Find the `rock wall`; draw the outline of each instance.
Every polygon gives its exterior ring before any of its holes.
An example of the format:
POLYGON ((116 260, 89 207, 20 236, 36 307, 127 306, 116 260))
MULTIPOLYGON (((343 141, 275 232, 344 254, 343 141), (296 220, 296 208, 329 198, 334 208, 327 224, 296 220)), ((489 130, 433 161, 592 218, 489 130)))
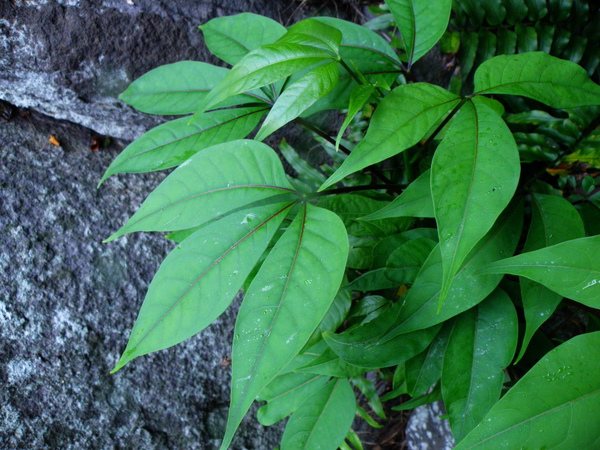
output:
POLYGON ((264 14, 276 19, 294 7, 292 0, 243 0, 0 0, 0 98, 20 107, 31 108, 52 117, 83 125, 103 135, 132 140, 159 123, 161 119, 135 111, 118 100, 117 96, 136 78, 157 66, 183 60, 198 60, 216 63, 205 47, 198 26, 212 18, 247 11, 264 14))
MULTIPOLYGON (((0 309, 0 449, 92 449, 109 448, 138 449, 216 449, 224 430, 229 397, 230 369, 221 363, 228 356, 238 302, 209 328, 181 345, 133 361, 118 373, 109 374, 124 347, 151 278, 172 245, 160 235, 134 234, 105 245, 101 242, 124 222, 162 177, 157 174, 111 177, 98 191, 95 187, 103 171, 118 152, 117 148, 89 151, 90 130, 46 119, 35 113, 0 124, 0 309), (49 135, 63 136, 60 148, 48 142, 49 135)), ((262 449, 275 447, 281 434, 278 427, 262 428, 251 414, 244 423, 233 448, 262 449)))

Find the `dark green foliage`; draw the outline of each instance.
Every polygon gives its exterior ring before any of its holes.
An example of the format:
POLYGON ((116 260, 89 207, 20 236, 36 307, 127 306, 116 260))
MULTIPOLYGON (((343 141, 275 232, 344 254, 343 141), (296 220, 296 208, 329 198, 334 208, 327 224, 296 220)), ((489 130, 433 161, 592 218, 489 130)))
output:
POLYGON ((600 88, 588 75, 597 76, 598 32, 591 24, 598 11, 583 1, 457 0, 451 18, 451 0, 387 0, 387 13, 365 27, 331 18, 308 19, 286 29, 274 21, 249 14, 219 18, 201 26, 210 49, 233 68, 224 69, 202 63, 180 63, 156 69, 132 84, 122 98, 133 106, 151 112, 190 114, 148 132, 128 147, 109 168, 104 178, 121 172, 143 172, 178 166, 109 241, 134 231, 162 231, 177 243, 155 276, 116 371, 136 357, 177 344, 205 328, 223 312, 241 287, 245 292, 233 339, 231 404, 223 448, 229 446, 240 423, 254 401, 265 401, 257 418, 267 426, 289 416, 281 449, 362 448, 351 426, 356 414, 375 427, 381 426, 357 403, 351 384, 360 391, 379 420, 386 419, 386 401, 408 393, 412 400, 393 409, 406 409, 443 399, 458 448, 591 448, 600 441, 599 315, 600 301, 600 197, 597 174, 600 167, 600 88), (276 153, 260 141, 292 120, 307 126, 317 135, 331 162, 314 168, 283 140, 278 147, 299 177, 287 176, 276 153), (464 89, 450 89, 412 81, 411 67, 441 39, 443 48, 457 53, 464 89), (561 345, 545 337, 545 322, 561 311, 564 301, 591 314, 586 332, 561 345), (329 136, 304 118, 326 109, 346 109, 349 114, 336 136, 329 136), (391 381, 393 390, 380 399, 370 376, 391 381), (372 31, 396 23, 400 34, 390 31, 390 43, 372 31), (245 139, 265 116, 254 140, 245 139))

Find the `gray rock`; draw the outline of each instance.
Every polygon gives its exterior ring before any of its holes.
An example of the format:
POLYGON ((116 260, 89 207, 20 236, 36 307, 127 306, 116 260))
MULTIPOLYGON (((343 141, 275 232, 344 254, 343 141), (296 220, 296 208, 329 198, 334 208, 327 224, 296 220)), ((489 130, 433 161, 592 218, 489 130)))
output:
MULTIPOLYGON (((161 236, 135 233, 105 245, 100 242, 122 224, 164 175, 125 175, 111 178, 97 191, 95 186, 105 168, 116 155, 119 149, 90 151, 91 132, 80 127, 47 120, 36 113, 7 122, 0 121, 0 423, 0 449, 84 449, 88 448, 159 449, 212 449, 221 443, 228 403, 230 370, 220 363, 229 355, 234 319, 239 301, 208 329, 180 345, 137 359, 113 376, 109 374, 125 344, 150 280, 172 244, 161 236), (52 133, 63 143, 60 148, 47 142, 52 133)), ((279 440, 281 431, 279 427, 262 428, 249 413, 234 444, 234 448, 259 449, 273 448, 279 440)))
POLYGON ((446 414, 442 401, 424 405, 417 408, 413 411, 405 429, 407 447, 411 450, 451 450, 454 446, 454 439, 452 435, 448 421, 439 416, 446 414))
POLYGON ((215 17, 247 11, 278 18, 292 1, 248 0, 243 1, 185 0, 0 0, 0 98, 18 106, 34 109, 52 117, 63 119, 91 128, 99 134, 132 140, 159 123, 163 119, 135 111, 116 98, 134 80, 151 69, 164 64, 185 60, 218 61, 206 50, 198 26, 215 17))

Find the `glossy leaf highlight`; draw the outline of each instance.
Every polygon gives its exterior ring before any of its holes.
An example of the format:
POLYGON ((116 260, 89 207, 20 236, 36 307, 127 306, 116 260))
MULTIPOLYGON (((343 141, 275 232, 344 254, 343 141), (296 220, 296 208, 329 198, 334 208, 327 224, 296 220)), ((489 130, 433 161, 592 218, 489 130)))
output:
POLYGON ((480 424, 456 446, 456 450, 509 448, 517 445, 526 448, 554 448, 558 449, 595 448, 600 444, 600 377, 596 376, 600 369, 600 331, 575 337, 548 353, 505 394, 492 408, 480 424))
POLYGON ((444 274, 440 302, 444 300, 450 287, 451 281, 464 262, 467 255, 482 237, 487 233, 513 196, 519 179, 520 165, 517 147, 512 134, 500 116, 483 103, 474 101, 465 104, 455 118, 434 155, 431 171, 431 190, 440 240, 440 246, 444 274))
POLYGON ((518 95, 535 99, 553 108, 559 109, 579 107, 589 105, 600 105, 600 86, 591 81, 586 70, 574 63, 551 56, 543 52, 533 52, 514 55, 497 56, 481 64, 475 74, 475 85, 474 89, 476 94, 499 94, 518 95))
POLYGON ((348 253, 348 242, 345 229, 340 219, 333 212, 305 204, 292 223, 270 252, 250 286, 240 309, 236 323, 232 355, 232 382, 231 403, 226 433, 221 448, 228 447, 239 424, 257 395, 301 350, 328 310, 340 286, 348 253))

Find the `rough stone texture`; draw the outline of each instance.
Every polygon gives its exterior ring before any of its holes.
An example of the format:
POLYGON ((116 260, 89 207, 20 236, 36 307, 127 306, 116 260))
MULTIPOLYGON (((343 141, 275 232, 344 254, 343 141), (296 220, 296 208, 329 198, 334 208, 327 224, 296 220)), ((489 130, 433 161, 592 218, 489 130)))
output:
MULTIPOLYGON (((97 191, 95 185, 119 149, 90 151, 90 131, 77 126, 45 120, 37 113, 0 124, 0 449, 80 449, 93 448, 152 449, 212 449, 218 445, 224 429, 228 404, 230 369, 221 365, 224 356, 229 355, 236 305, 209 328, 181 345, 135 360, 115 375, 109 374, 125 344, 150 279, 172 245, 160 235, 132 234, 106 245, 100 242, 119 227, 164 175, 125 175, 111 178, 97 191), (48 143, 50 133, 61 139, 62 148, 48 143)), ((262 449, 273 448, 279 440, 280 428, 262 428, 251 413, 244 422, 233 448, 262 449)))
POLYGON ((437 402, 416 408, 411 415, 406 428, 406 444, 410 450, 451 450, 454 446, 454 439, 452 435, 448 421, 438 417, 446 413, 442 402, 437 402))
POLYGON ((161 122, 160 118, 137 112, 118 100, 117 96, 134 80, 149 70, 164 64, 185 60, 198 60, 217 63, 206 49, 198 26, 215 17, 249 11, 277 18, 292 7, 293 0, 220 0, 0 0, 0 98, 20 107, 32 108, 53 117, 84 125, 100 134, 131 140, 161 122))

